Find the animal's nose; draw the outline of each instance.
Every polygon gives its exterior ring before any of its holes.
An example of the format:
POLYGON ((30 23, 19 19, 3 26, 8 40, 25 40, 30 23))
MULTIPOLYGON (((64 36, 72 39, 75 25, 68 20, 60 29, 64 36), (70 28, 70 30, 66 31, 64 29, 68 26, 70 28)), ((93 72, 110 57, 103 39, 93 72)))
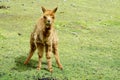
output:
POLYGON ((50 23, 50 20, 47 20, 48 23, 50 23))

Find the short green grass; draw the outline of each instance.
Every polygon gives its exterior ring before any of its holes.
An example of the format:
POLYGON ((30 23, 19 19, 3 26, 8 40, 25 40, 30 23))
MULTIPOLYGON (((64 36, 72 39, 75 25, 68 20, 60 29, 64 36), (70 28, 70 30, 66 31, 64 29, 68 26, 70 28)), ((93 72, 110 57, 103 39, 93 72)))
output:
POLYGON ((9 6, 11 7, 7 9, 0 9, 0 80, 43 80, 48 77, 52 79, 59 80, 120 80, 120 0, 65 0, 10 0, 0 0, 0 5, 9 6), (53 68, 54 72, 52 74, 46 70, 47 64, 46 66, 46 62, 45 55, 43 59, 42 70, 37 72, 36 67, 38 62, 37 53, 36 55, 37 51, 33 57, 28 65, 24 65, 23 63, 25 60, 28 54, 29 50, 29 40, 30 34, 34 28, 35 23, 42 13, 41 8, 39 7, 44 6, 47 8, 52 9, 57 6, 59 8, 56 14, 56 17, 55 26, 57 30, 59 38, 59 50, 61 62, 63 64, 64 70, 62 71, 58 69, 56 64, 55 61, 54 56, 52 56, 53 68))

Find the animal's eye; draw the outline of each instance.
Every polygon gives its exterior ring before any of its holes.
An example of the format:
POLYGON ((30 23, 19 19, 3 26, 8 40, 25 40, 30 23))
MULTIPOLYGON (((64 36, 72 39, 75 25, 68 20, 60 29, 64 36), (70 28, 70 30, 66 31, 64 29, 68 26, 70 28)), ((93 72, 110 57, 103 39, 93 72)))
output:
POLYGON ((43 16, 44 19, 46 19, 46 16, 43 16))

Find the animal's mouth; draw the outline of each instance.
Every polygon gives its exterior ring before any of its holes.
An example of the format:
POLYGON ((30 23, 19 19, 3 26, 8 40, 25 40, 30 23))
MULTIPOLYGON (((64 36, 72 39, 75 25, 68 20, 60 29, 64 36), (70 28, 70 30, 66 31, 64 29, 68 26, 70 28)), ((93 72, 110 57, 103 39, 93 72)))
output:
POLYGON ((46 23, 46 26, 51 26, 51 24, 50 23, 46 23))
POLYGON ((46 24, 46 26, 45 26, 47 30, 50 30, 51 29, 51 25, 50 24, 46 24))
POLYGON ((51 24, 50 23, 46 23, 46 28, 50 28, 51 26, 51 24))

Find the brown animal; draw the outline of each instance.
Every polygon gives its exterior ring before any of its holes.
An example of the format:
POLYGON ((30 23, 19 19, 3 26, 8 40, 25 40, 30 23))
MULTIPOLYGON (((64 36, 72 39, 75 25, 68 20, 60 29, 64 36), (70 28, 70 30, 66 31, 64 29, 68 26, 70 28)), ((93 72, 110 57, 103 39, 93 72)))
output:
POLYGON ((45 47, 47 61, 48 65, 48 69, 51 73, 52 71, 52 65, 51 58, 51 54, 53 51, 56 61, 57 64, 60 69, 63 69, 62 64, 60 62, 58 50, 58 40, 55 29, 53 25, 55 17, 55 13, 57 10, 57 6, 56 8, 52 10, 48 10, 43 7, 41 7, 43 12, 43 14, 41 18, 40 18, 38 22, 35 26, 35 28, 31 35, 30 42, 30 51, 28 57, 24 63, 25 64, 27 64, 33 55, 33 54, 36 49, 38 49, 38 56, 39 62, 38 60, 38 65, 37 69, 39 70, 41 69, 41 65, 43 54, 43 53, 45 47))

